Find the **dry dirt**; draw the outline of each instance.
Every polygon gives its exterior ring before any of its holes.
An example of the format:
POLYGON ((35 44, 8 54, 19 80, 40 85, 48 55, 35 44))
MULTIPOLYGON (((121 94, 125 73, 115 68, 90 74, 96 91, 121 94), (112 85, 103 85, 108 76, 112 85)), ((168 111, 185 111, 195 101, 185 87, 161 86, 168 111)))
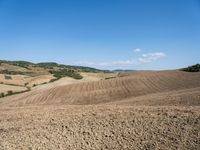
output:
POLYGON ((44 83, 48 83, 51 79, 54 79, 53 75, 40 75, 42 76, 33 77, 22 75, 10 75, 0 74, 0 93, 5 93, 5 95, 8 91, 17 92, 22 92, 27 90, 28 89, 24 86, 33 87, 35 85, 39 85, 44 83), (10 78, 11 79, 6 79, 5 76, 9 76, 10 78))
MULTIPOLYGON (((188 89, 196 88, 200 87, 200 73, 190 73, 175 71, 164 71, 160 72, 145 72, 137 73, 127 77, 116 78, 112 79, 88 82, 77 81, 82 83, 66 85, 63 79, 63 82, 57 81, 61 84, 51 84, 54 86, 48 86, 48 85, 43 88, 39 88, 27 93, 11 97, 5 98, 5 100, 0 102, 5 103, 8 105, 16 106, 31 105, 61 105, 65 104, 76 105, 105 104, 106 103, 118 101, 122 101, 126 100, 130 98, 132 99, 141 96, 147 96, 150 94, 156 94, 176 91, 188 89)), ((143 105, 143 103, 140 104, 143 105)))
POLYGON ((29 70, 23 67, 13 65, 5 63, 1 63, 0 68, 0 70, 6 70, 11 71, 15 71, 28 72, 29 70))
POLYGON ((130 76, 106 80, 78 83, 65 84, 65 79, 52 83, 48 86, 44 85, 29 92, 0 99, 0 149, 28 149, 57 149, 76 150, 83 149, 87 150, 91 149, 98 150, 111 149, 124 150, 145 149, 178 150, 200 150, 200 73, 188 73, 176 71, 162 71, 160 72, 147 72, 135 73, 130 76))
POLYGON ((50 82, 53 78, 54 79, 53 75, 39 75, 41 76, 31 77, 26 80, 26 81, 28 84, 28 86, 33 87, 35 85, 40 85, 41 84, 50 82))
POLYGON ((29 77, 28 76, 20 75, 6 75, 7 76, 11 77, 11 79, 6 79, 5 80, 5 74, 0 74, 0 82, 4 84, 11 84, 20 86, 24 86, 24 84, 28 81, 26 81, 29 77))
POLYGON ((199 107, 147 107, 115 106, 104 106, 47 106, 12 108, 0 108, 0 149, 7 149, 11 150, 22 149, 50 149, 54 150, 56 149, 77 150, 81 149, 90 150, 90 149, 97 150, 106 149, 110 150, 115 149, 119 150, 126 149, 134 150, 135 149, 160 149, 165 150, 172 149, 177 150, 175 149, 185 150, 183 149, 198 150, 200 147, 200 111, 199 107))
POLYGON ((81 75, 86 78, 89 77, 91 80, 93 78, 95 80, 99 79, 99 80, 107 78, 117 77, 118 75, 118 73, 102 73, 104 72, 100 73, 94 73, 86 72, 88 73, 82 72, 81 75))
POLYGON ((10 91, 15 92, 20 92, 25 91, 28 89, 24 87, 16 86, 8 85, 0 84, 0 93, 2 93, 7 94, 9 90, 10 91))
POLYGON ((47 83, 52 79, 54 79, 53 75, 42 75, 34 77, 27 76, 23 75, 10 75, 0 74, 0 83, 6 84, 10 84, 20 86, 24 86, 27 82, 29 87, 30 85, 30 87, 34 85, 35 84, 39 85, 40 84, 47 82, 47 83), (8 76, 12 78, 10 79, 6 79, 5 76, 8 76))

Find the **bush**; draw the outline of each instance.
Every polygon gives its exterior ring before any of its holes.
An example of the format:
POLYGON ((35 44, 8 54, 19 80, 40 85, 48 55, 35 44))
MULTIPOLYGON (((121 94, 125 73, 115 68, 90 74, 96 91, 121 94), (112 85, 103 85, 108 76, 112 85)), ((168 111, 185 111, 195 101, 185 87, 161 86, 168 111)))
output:
POLYGON ((55 81, 59 79, 56 78, 54 79, 52 79, 49 81, 50 83, 55 81))
POLYGON ((6 94, 2 93, 0 94, 0 98, 4 97, 5 95, 6 94))
POLYGON ((4 76, 6 80, 12 80, 12 77, 7 75, 4 76))
POLYGON ((193 72, 200 72, 200 64, 195 64, 197 65, 190 66, 186 68, 181 69, 182 71, 193 72))
POLYGON ((82 79, 83 78, 79 73, 74 71, 74 70, 63 69, 59 71, 52 71, 52 75, 53 73, 55 78, 56 77, 57 79, 61 79, 60 78, 68 76, 73 78, 76 79, 82 79))
POLYGON ((30 91, 31 89, 31 87, 27 87, 27 91, 30 91))
POLYGON ((9 90, 7 93, 7 95, 12 95, 13 93, 13 91, 9 90))

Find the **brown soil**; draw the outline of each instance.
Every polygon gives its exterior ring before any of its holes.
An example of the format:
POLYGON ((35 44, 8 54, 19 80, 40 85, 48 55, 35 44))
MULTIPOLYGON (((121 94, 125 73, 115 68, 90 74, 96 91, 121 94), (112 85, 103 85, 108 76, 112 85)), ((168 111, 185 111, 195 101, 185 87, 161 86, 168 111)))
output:
MULTIPOLYGON (((163 71, 161 72, 145 72, 137 73, 127 77, 116 78, 108 80, 95 81, 91 82, 86 82, 77 84, 63 85, 64 84, 59 85, 59 84, 53 87, 48 87, 41 89, 37 89, 30 92, 8 98, 4 102, 8 104, 16 106, 31 105, 50 105, 54 104, 61 105, 65 104, 76 105, 104 104, 105 103, 119 101, 127 100, 127 98, 138 98, 136 97, 152 94, 167 92, 179 91, 180 90, 196 88, 200 87, 200 73, 190 73, 175 71, 163 71)), ((163 105, 167 105, 164 102, 163 105)), ((140 104, 143 105, 143 103, 140 104)))
POLYGON ((13 93, 18 92, 26 91, 28 89, 24 87, 16 86, 8 85, 0 84, 0 93, 8 94, 7 93, 9 92, 7 91, 12 91, 13 93))
POLYGON ((4 84, 11 84, 20 86, 24 86, 24 85, 27 81, 26 82, 27 78, 30 78, 28 76, 20 75, 6 75, 12 78, 10 79, 6 79, 4 74, 0 74, 0 82, 4 84))
POLYGON ((183 150, 189 149, 194 150, 200 149, 200 73, 188 73, 176 71, 163 71, 161 72, 145 72, 137 73, 124 77, 112 79, 72 84, 65 84, 64 79, 51 84, 51 86, 44 85, 29 92, 0 99, 0 149, 64 149, 68 150, 81 149, 89 150, 90 149, 99 150, 106 149, 110 150, 115 149, 119 150, 148 149, 159 149, 166 150, 170 149, 174 150, 178 149, 183 150))
POLYGON ((27 80, 28 86, 32 87, 32 86, 36 85, 40 85, 41 84, 50 82, 53 78, 54 79, 53 75, 40 75, 42 76, 32 77, 28 79, 27 80))
POLYGON ((143 150, 145 149, 150 150, 159 149, 166 150, 170 149, 174 150, 178 149, 182 150, 186 149, 191 150, 198 150, 200 145, 200 133, 200 107, 147 107, 115 106, 106 106, 101 106, 46 106, 14 108, 0 108, 0 149, 16 150, 17 149, 52 149, 81 150, 79 149, 90 150, 99 150, 103 149, 110 150, 114 149, 119 150, 131 150, 136 149, 143 150))

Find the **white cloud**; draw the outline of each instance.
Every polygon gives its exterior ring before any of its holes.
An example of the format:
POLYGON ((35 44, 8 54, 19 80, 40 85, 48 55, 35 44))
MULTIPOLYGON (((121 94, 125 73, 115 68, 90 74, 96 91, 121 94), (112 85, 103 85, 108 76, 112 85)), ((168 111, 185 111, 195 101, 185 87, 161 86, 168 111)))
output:
POLYGON ((123 60, 108 62, 89 62, 87 61, 83 62, 79 62, 78 65, 84 65, 88 66, 86 65, 97 67, 106 67, 119 66, 123 66, 136 65, 148 63, 154 62, 166 56, 166 54, 162 52, 156 52, 154 53, 145 53, 143 54, 138 58, 127 60, 123 60))
POLYGON ((138 53, 142 51, 142 49, 138 48, 133 51, 137 53, 138 53))
POLYGON ((138 58, 138 61, 141 63, 147 63, 155 61, 162 58, 166 56, 166 54, 162 52, 155 52, 157 53, 152 53, 142 54, 142 57, 138 58))

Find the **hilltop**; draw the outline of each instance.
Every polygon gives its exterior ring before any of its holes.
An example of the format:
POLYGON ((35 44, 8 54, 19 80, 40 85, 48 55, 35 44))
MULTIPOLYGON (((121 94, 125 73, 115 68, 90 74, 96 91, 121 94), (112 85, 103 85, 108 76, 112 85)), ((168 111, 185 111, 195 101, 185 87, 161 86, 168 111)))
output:
POLYGON ((196 65, 189 66, 185 68, 180 69, 183 71, 190 72, 200 72, 200 64, 196 64, 196 65))
POLYGON ((21 66, 21 73, 20 71, 15 73, 16 70, 14 70, 7 68, 2 68, 1 66, 1 70, 7 70, 16 74, 18 73, 18 74, 22 73, 26 72, 22 70, 26 69, 34 71, 32 67, 40 67, 49 71, 50 70, 54 70, 65 69, 72 70, 80 72, 110 72, 107 70, 100 70, 95 68, 80 66, 75 66, 69 65, 59 64, 55 62, 48 62, 34 63, 26 61, 12 61, 0 60, 0 65, 5 64, 7 64, 13 66, 19 67, 19 69, 18 67, 19 71, 21 66))

